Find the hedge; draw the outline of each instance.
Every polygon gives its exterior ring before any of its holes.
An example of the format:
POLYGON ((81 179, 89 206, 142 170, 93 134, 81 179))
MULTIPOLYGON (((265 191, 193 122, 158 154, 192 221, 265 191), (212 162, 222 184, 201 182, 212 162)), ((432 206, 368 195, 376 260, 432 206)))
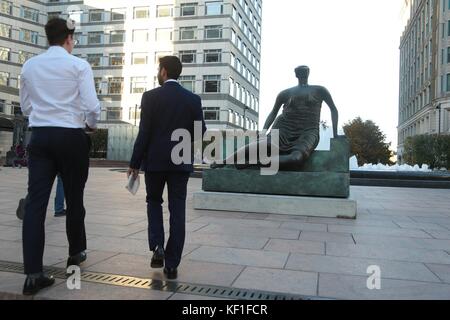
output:
POLYGON ((416 135, 418 136, 408 137, 405 141, 403 157, 404 162, 410 165, 420 164, 418 165, 427 164, 433 169, 438 169, 443 168, 450 169, 450 135, 416 135))

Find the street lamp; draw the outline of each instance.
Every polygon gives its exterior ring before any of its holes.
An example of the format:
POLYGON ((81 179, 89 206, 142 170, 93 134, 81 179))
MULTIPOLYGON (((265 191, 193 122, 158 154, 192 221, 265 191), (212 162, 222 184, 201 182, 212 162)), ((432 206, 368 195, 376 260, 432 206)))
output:
POLYGON ((440 102, 436 107, 437 110, 439 110, 438 113, 439 111, 438 122, 438 135, 442 134, 441 133, 441 108, 442 110, 440 102))
POLYGON ((135 104, 134 120, 134 124, 136 127, 137 123, 137 112, 138 104, 135 104))

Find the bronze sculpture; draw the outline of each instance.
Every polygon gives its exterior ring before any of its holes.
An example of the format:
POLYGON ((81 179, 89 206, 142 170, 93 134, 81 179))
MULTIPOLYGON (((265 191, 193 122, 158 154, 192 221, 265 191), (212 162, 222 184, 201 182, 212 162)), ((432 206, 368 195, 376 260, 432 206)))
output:
MULTIPOLYGON (((318 145, 320 137, 320 115, 322 102, 326 102, 331 111, 334 138, 337 138, 338 112, 331 96, 327 89, 321 86, 309 85, 308 80, 310 71, 308 66, 301 66, 295 69, 295 74, 299 81, 299 85, 283 91, 278 95, 273 109, 266 121, 264 126, 264 130, 275 129, 279 129, 279 142, 278 147, 279 155, 279 168, 286 171, 293 170, 301 170, 302 166, 318 145), (280 107, 284 105, 282 114, 277 117, 280 107)), ((277 147, 272 141, 272 131, 268 134, 261 137, 256 141, 243 147, 226 159, 224 164, 213 163, 210 168, 214 169, 224 167, 228 163, 235 163, 235 159, 244 156, 247 160, 250 147, 265 148, 267 149, 270 144, 272 148, 277 147)), ((263 166, 260 164, 253 165, 248 162, 244 164, 235 164, 235 168, 242 169, 254 166, 263 166)))

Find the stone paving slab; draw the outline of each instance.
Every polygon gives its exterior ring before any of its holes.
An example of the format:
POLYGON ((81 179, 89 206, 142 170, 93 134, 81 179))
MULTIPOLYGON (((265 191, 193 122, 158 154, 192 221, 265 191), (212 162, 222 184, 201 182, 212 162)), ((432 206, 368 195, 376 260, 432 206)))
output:
POLYGON ((240 275, 232 287, 243 288, 249 288, 258 290, 278 292, 283 293, 288 292, 294 294, 310 296, 317 296, 317 286, 318 274, 313 272, 303 272, 287 270, 247 267, 240 275))
POLYGON ((270 251, 274 251, 294 253, 317 254, 321 255, 325 254, 325 242, 306 241, 294 240, 271 239, 265 247, 264 249, 270 251))
POLYGON ((322 232, 302 231, 300 235, 299 240, 317 241, 322 242, 332 242, 345 243, 354 244, 354 241, 351 233, 342 233, 322 232))
POLYGON ((224 248, 202 246, 191 253, 187 257, 189 260, 194 260, 230 264, 261 267, 276 268, 283 268, 288 257, 288 253, 244 249, 224 248))
MULTIPOLYGON (((367 187, 351 187, 352 198, 358 201, 358 218, 354 220, 302 217, 242 212, 198 211, 193 209, 193 194, 201 189, 201 179, 190 179, 188 190, 186 243, 178 278, 182 282, 247 288, 343 299, 450 299, 450 190, 367 187), (381 269, 382 290, 369 290, 366 286, 368 265, 378 265, 381 269)), ((125 175, 105 169, 91 169, 86 189, 85 203, 87 214, 88 259, 81 269, 86 270, 159 279, 164 277, 161 269, 150 269, 149 264, 151 255, 148 248, 145 188, 141 188, 135 197, 124 191, 125 175)), ((1 169, 0 174, 0 260, 22 263, 21 222, 15 216, 18 201, 26 192, 27 170, 1 169)), ((89 283, 79 292, 69 292, 61 280, 57 280, 57 285, 35 298, 86 299, 122 299, 126 296, 132 299, 203 299, 206 297, 172 293, 165 295, 145 290, 125 288, 89 283)), ((46 223, 46 243, 44 264, 65 267, 68 251, 64 218, 53 218, 52 200, 48 209, 46 223)), ((20 298, 24 276, 19 274, 0 272, 0 293, 6 291, 12 296, 20 298)), ((167 190, 164 194, 164 222, 168 227, 167 190)))
POLYGON ((36 297, 40 297, 49 299, 64 300, 165 300, 170 298, 174 294, 171 292, 166 292, 154 290, 134 288, 123 287, 86 282, 82 282, 80 290, 69 290, 67 287, 66 282, 61 282, 61 283, 53 286, 39 293, 36 297))
POLYGON ((313 272, 352 275, 367 276, 367 270, 369 266, 379 266, 381 270, 381 276, 384 278, 422 281, 433 282, 441 282, 439 278, 423 264, 419 263, 392 261, 383 259, 369 258, 337 257, 333 256, 313 255, 309 255, 294 253, 290 256, 285 268, 291 270, 297 270, 313 272))
POLYGON ((385 279, 381 281, 381 290, 369 290, 367 287, 367 277, 363 277, 331 274, 319 274, 319 296, 330 297, 334 297, 340 299, 365 300, 365 299, 382 300, 449 300, 450 285, 437 283, 420 282, 416 281, 394 280, 385 279))
MULTIPOLYGON (((179 269, 179 276, 177 280, 181 282, 201 284, 208 284, 220 286, 230 286, 237 277, 245 267, 241 266, 188 260, 184 260, 179 269)), ((150 255, 147 257, 138 255, 120 254, 93 265, 86 268, 87 271, 92 271, 116 274, 124 274, 137 277, 145 278, 149 278, 157 280, 164 280, 163 269, 150 269, 150 255)))
POLYGON ((388 245, 384 246, 376 245, 371 246, 367 245, 353 245, 333 243, 328 243, 326 249, 326 254, 331 256, 352 257, 375 258, 390 260, 416 262, 433 263, 450 264, 450 255, 442 250, 438 250, 418 249, 412 250, 409 248, 402 248, 388 245))

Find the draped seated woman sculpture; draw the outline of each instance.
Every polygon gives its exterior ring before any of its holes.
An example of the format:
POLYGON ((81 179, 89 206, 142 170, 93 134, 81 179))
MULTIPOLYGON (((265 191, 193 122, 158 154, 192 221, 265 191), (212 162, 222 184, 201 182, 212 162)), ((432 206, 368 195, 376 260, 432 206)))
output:
MULTIPOLYGON (((264 130, 275 129, 279 129, 279 141, 278 146, 272 142, 272 132, 259 138, 254 142, 243 147, 224 161, 224 164, 212 163, 211 168, 213 169, 225 167, 227 163, 236 163, 234 159, 248 159, 249 150, 253 147, 270 149, 273 148, 278 148, 279 156, 279 168, 286 171, 299 170, 318 145, 320 137, 320 117, 322 102, 326 102, 331 111, 334 138, 337 138, 338 111, 328 90, 321 86, 309 85, 308 80, 310 71, 308 66, 301 66, 295 69, 295 74, 299 81, 299 85, 283 91, 278 96, 274 107, 267 119, 264 126, 264 130), (284 105, 281 116, 277 117, 279 110, 284 105)), ((262 166, 258 160, 258 164, 253 165, 248 162, 244 164, 235 164, 236 169, 242 169, 254 166, 262 166)))

